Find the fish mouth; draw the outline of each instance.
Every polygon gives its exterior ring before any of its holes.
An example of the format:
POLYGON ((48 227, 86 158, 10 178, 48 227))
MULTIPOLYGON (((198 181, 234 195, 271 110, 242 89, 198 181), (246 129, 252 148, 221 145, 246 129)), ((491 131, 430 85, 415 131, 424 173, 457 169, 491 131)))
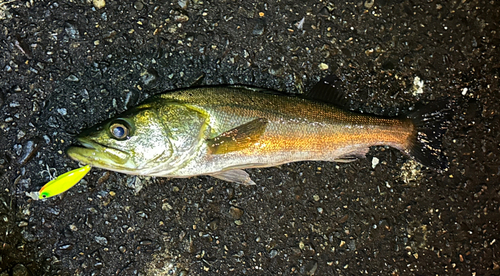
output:
POLYGON ((130 161, 130 154, 121 150, 111 147, 103 145, 92 140, 87 138, 81 137, 76 138, 82 146, 73 146, 69 147, 66 151, 69 157, 77 161, 94 166, 108 169, 120 167, 124 167, 125 164, 130 161))

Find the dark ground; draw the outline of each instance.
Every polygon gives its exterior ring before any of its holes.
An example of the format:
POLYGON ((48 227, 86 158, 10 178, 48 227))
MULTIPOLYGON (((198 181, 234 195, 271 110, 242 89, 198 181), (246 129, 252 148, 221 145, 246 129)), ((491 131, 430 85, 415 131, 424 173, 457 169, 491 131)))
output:
POLYGON ((386 0, 346 2, 308 1, 271 1, 267 4, 242 1, 202 1, 176 2, 154 1, 146 2, 108 1, 102 10, 82 0, 14 2, 3 1, 0 7, 0 200, 0 275, 322 275, 500 275, 500 96, 499 91, 500 59, 500 7, 496 1, 400 1, 386 0), (449 172, 439 173, 423 168, 392 148, 374 147, 365 159, 349 164, 304 161, 275 168, 248 170, 258 186, 245 187, 206 177, 187 179, 142 179, 97 169, 63 196, 43 201, 31 200, 25 193, 36 191, 50 179, 47 170, 57 175, 79 166, 62 153, 80 130, 111 117, 151 95, 170 89, 186 87, 204 73, 203 85, 243 83, 297 94, 308 89, 324 76, 334 73, 342 79, 354 110, 395 116, 419 102, 431 102, 444 97, 455 101, 454 120, 443 142, 450 164, 449 172), (417 91, 414 82, 418 76, 424 83, 423 91, 417 91), (374 157, 381 161, 373 168, 374 157), (303 29, 298 25, 304 17, 303 29))

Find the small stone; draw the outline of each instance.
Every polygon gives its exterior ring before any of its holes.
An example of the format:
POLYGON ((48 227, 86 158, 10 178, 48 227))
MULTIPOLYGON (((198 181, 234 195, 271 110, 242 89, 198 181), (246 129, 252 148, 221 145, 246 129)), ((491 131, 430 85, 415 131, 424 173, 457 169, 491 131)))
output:
POLYGON ((265 29, 265 25, 263 20, 259 20, 255 26, 252 32, 253 35, 255 35, 259 36, 263 34, 265 29))
POLYGON ((174 19, 177 22, 181 22, 181 23, 189 21, 189 17, 186 15, 177 15, 179 16, 175 16, 174 19))
POLYGON ((377 157, 373 157, 372 162, 372 168, 375 169, 375 168, 379 163, 379 159, 377 157))
POLYGON ((67 35, 71 38, 74 39, 78 38, 79 34, 79 30, 75 27, 75 25, 70 22, 66 22, 65 30, 67 35))
POLYGON ((238 226, 244 225, 242 224, 244 223, 240 220, 235 220, 234 223, 238 226))
POLYGON ((227 197, 230 200, 234 197, 235 193, 235 192, 234 188, 230 187, 226 189, 227 197))
POLYGON ((301 273, 306 275, 310 275, 310 276, 314 275, 317 269, 318 265, 316 261, 312 260, 308 262, 302 267, 301 268, 301 273))
POLYGON ((230 213, 233 218, 237 220, 241 218, 244 213, 245 212, 241 209, 237 207, 231 206, 230 209, 230 213))
POLYGON ((65 108, 59 108, 58 107, 57 112, 63 116, 67 115, 67 109, 65 108))
POLYGON ((99 236, 96 236, 95 239, 95 241, 101 245, 105 246, 109 243, 108 242, 107 238, 99 236))
POLYGON ((283 75, 284 71, 284 68, 280 65, 275 65, 273 66, 268 70, 271 75, 275 76, 279 76, 283 75))
POLYGON ((297 21, 294 25, 298 30, 302 30, 304 25, 305 19, 305 17, 304 17, 299 21, 297 21))
POLYGON ((18 144, 15 144, 13 147, 14 151, 18 156, 21 155, 22 151, 22 147, 23 149, 22 145, 18 144))
POLYGON ((329 66, 328 65, 324 63, 320 63, 318 67, 320 68, 318 69, 325 71, 323 70, 328 70, 329 68, 329 66))
POLYGON ((145 212, 141 211, 139 211, 136 213, 139 217, 144 218, 146 218, 147 220, 148 216, 145 212))
POLYGON ((209 242, 209 243, 213 241, 213 239, 211 235, 209 234, 205 234, 201 236, 203 237, 202 238, 206 241, 209 242))
MULTIPOLYGON (((22 210, 22 214, 25 216, 30 216, 31 213, 29 209, 27 208, 26 208, 22 210)), ((0 163, 1 165, 1 161, 0 163)))
POLYGON ((26 133, 24 131, 20 130, 17 135, 17 139, 19 140, 25 137, 26 133))
POLYGON ((140 245, 147 246, 152 245, 152 241, 150 240, 142 240, 141 242, 140 240, 140 245))
POLYGON ((217 230, 219 223, 220 219, 216 218, 214 219, 208 223, 207 227, 209 227, 207 228, 213 231, 217 230))
POLYGON ((80 91, 79 94, 82 99, 81 102, 85 102, 90 99, 88 91, 85 89, 84 89, 80 91))
POLYGON ((415 76, 414 81, 413 79, 413 84, 412 88, 413 92, 412 91, 413 96, 417 96, 417 95, 425 93, 424 92, 423 90, 424 86, 424 81, 419 78, 421 77, 415 76))
POLYGON ((28 222, 24 221, 22 221, 17 225, 20 227, 24 227, 28 226, 28 222))
POLYGON ((346 222, 348 220, 349 216, 348 214, 344 215, 339 221, 340 224, 341 222, 341 224, 346 222))
POLYGON ((164 202, 162 205, 162 210, 168 211, 173 210, 173 208, 168 202, 164 202))
POLYGON ((320 199, 319 195, 316 194, 314 195, 313 196, 314 201, 319 201, 320 199))
POLYGON ((186 9, 188 4, 188 0, 178 0, 178 4, 182 9, 186 9))
POLYGON ((72 244, 66 244, 59 246, 59 249, 62 250, 70 250, 74 247, 73 246, 72 244))
POLYGON ((98 9, 104 8, 105 6, 105 0, 93 0, 93 4, 95 8, 96 7, 98 9))
POLYGON ((52 208, 54 207, 47 207, 46 210, 46 212, 54 215, 57 216, 60 214, 60 211, 58 207, 52 208))
POLYGON ((356 249, 356 245, 355 240, 351 240, 348 245, 348 247, 350 251, 354 251, 356 249))
POLYGON ((302 253, 300 248, 296 247, 292 247, 290 248, 291 252, 291 255, 296 256, 300 256, 302 253))
POLYGON ((56 119, 52 116, 51 115, 47 121, 47 125, 54 128, 59 128, 59 125, 56 119))
MULTIPOLYGON (((25 230, 27 228, 23 228, 22 232, 21 230, 21 234, 23 238, 23 239, 29 242, 33 242, 37 240, 37 239, 34 234, 29 231, 25 230)), ((15 275, 14 273, 13 275, 15 275)))
POLYGON ((66 80, 74 82, 78 82, 79 80, 79 78, 72 74, 68 76, 66 80))
POLYGON ((136 1, 134 4, 134 9, 139 10, 137 11, 141 11, 144 7, 143 3, 140 1, 136 1))
POLYGON ((271 250, 269 254, 270 258, 273 258, 277 256, 278 252, 276 249, 272 249, 274 250, 271 250))
POLYGON ((177 31, 177 27, 176 25, 172 25, 168 27, 167 30, 169 33, 175 33, 177 31))
POLYGON ((157 71, 155 69, 151 68, 150 67, 141 77, 141 79, 144 85, 147 86, 151 86, 155 84, 159 77, 159 75, 157 71))

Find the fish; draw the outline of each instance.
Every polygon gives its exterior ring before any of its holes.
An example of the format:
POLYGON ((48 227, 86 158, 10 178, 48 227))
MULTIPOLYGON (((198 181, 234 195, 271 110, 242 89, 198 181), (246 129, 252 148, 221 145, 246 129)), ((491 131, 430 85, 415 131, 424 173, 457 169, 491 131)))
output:
POLYGON ((86 165, 77 169, 72 170, 61 175, 45 184, 39 191, 39 199, 46 199, 60 194, 67 191, 75 185, 90 171, 91 167, 90 165, 86 165))
POLYGON ((302 96, 281 95, 275 91, 243 86, 211 86, 180 89, 153 96, 137 106, 104 122, 83 131, 76 137, 80 144, 71 146, 66 151, 69 157, 79 162, 95 167, 132 175, 180 178, 208 175, 225 181, 251 185, 256 184, 244 169, 270 167, 297 161, 314 161, 351 162, 364 157, 372 146, 390 146, 430 168, 440 171, 447 169, 447 160, 442 148, 442 138, 447 128, 448 116, 442 105, 437 107, 427 106, 404 117, 387 117, 356 113, 345 108, 346 99, 337 77, 329 76, 317 83, 310 92, 302 96))

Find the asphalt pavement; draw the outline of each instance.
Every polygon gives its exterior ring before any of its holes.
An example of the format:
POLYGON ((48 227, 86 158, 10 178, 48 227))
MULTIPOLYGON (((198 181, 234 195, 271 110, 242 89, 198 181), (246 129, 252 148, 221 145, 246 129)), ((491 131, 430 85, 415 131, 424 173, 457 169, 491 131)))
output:
POLYGON ((200 0, 150 1, 71 0, 67 1, 12 1, 0 0, 0 275, 451 275, 500 275, 500 96, 499 87, 500 65, 500 7, 496 1, 373 0, 361 1, 204 1, 200 0), (372 147, 366 158, 347 164, 327 162, 300 162, 272 168, 246 170, 258 185, 247 187, 208 177, 184 179, 142 178, 93 168, 83 181, 60 197, 37 201, 31 196, 53 177, 79 167, 63 153, 81 130, 112 117, 155 94, 192 85, 247 85, 302 95, 322 77, 337 74, 348 97, 348 109, 358 112, 387 116, 403 115, 425 104, 445 99, 453 104, 453 118, 443 142, 450 169, 441 173, 424 167, 390 147, 372 147))

